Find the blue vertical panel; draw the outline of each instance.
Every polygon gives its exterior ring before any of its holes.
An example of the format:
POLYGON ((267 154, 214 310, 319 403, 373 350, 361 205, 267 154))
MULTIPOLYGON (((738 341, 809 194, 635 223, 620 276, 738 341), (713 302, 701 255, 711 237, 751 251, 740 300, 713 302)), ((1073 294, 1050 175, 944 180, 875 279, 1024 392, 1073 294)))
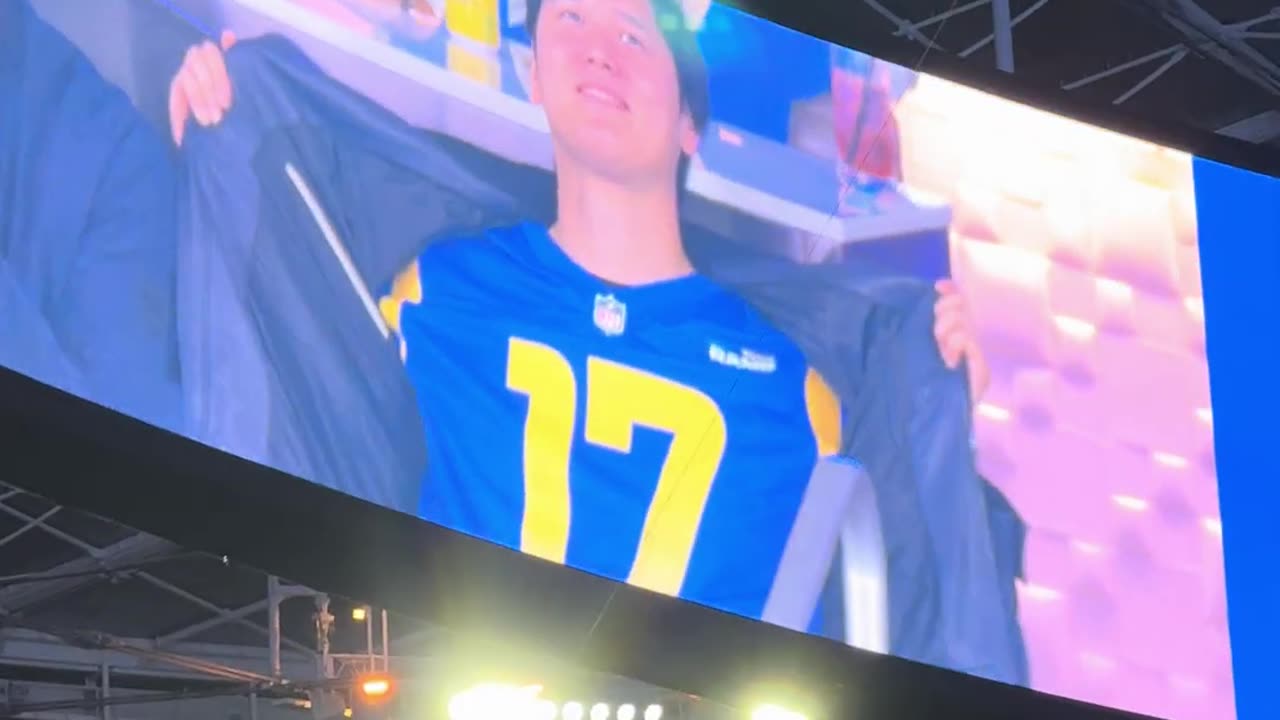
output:
POLYGON ((1226 558, 1229 614, 1238 715, 1241 720, 1275 717, 1274 650, 1280 643, 1280 627, 1275 619, 1280 602, 1280 576, 1276 569, 1275 553, 1280 549, 1280 526, 1275 517, 1280 507, 1280 455, 1277 451, 1277 411, 1280 407, 1280 376, 1276 371, 1280 340, 1274 317, 1277 308, 1275 284, 1280 274, 1280 181, 1199 159, 1194 165, 1218 474, 1226 558))

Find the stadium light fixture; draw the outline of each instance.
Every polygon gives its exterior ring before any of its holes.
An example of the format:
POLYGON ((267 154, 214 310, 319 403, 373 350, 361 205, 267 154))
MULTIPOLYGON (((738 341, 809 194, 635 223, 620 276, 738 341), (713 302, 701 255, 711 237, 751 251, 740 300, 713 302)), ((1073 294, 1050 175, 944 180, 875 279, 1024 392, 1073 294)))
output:
POLYGON ((645 708, 644 716, 644 720, 660 720, 663 716, 663 706, 656 704, 652 704, 645 708))
POLYGON ((583 720, 584 714, 584 709, 581 703, 575 701, 571 701, 564 704, 561 713, 562 720, 583 720))
POLYGON ((532 720, 556 720, 559 710, 557 706, 553 701, 545 699, 540 699, 536 701, 532 715, 532 720))
POLYGON ((352 619, 357 622, 363 622, 367 620, 368 614, 368 608, 364 606, 357 606, 352 609, 352 619))
POLYGON ((752 714, 752 720, 808 720, 805 715, 776 705, 768 704, 757 707, 752 714))
POLYGON ((617 709, 616 716, 617 720, 635 720, 636 716, 636 707, 630 703, 621 705, 617 709))
POLYGON ((453 696, 448 705, 449 720, 555 720, 558 710, 554 703, 539 697, 543 687, 536 685, 523 686, 487 683, 472 687, 453 696))
POLYGON ((383 675, 370 675, 361 679, 358 686, 362 699, 370 703, 382 701, 391 695, 393 688, 393 684, 390 677, 383 675))
POLYGON ((591 708, 590 715, 590 720, 608 720, 610 713, 610 706, 604 703, 597 703, 591 708))

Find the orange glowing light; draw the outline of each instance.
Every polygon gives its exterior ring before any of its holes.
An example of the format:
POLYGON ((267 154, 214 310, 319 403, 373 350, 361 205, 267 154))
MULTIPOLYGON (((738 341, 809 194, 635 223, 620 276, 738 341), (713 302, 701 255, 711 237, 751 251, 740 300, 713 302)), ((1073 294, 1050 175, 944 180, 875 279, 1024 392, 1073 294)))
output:
POLYGON ((359 686, 362 696, 367 700, 375 701, 384 699, 389 696, 392 690, 392 683, 389 677, 383 676, 371 676, 362 679, 359 686))

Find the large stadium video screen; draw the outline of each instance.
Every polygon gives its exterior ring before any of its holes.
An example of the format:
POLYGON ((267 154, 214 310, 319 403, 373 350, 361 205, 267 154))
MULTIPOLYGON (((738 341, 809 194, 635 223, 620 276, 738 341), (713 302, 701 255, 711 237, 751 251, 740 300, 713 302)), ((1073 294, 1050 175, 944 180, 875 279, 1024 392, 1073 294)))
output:
POLYGON ((1199 160, 820 42, 714 3, 651 0, 7 0, 0 11, 0 300, 0 364, 225 451, 510 548, 676 597, 873 650, 1097 703, 1187 720, 1235 715, 1197 241, 1197 202, 1227 170, 1197 175, 1199 160))

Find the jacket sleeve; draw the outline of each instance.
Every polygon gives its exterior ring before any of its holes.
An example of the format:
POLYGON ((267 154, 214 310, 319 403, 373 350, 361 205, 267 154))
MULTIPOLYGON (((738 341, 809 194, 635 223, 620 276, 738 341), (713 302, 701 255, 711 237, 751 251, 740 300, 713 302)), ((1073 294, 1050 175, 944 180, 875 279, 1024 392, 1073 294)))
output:
POLYGON ((179 246, 179 337, 192 433, 207 443, 378 504, 413 513, 426 459, 421 419, 394 340, 377 308, 377 297, 431 240, 495 223, 507 197, 474 171, 463 146, 416 129, 323 72, 289 41, 271 35, 238 44, 226 56, 235 102, 218 127, 191 128, 184 147, 179 246))
MULTIPOLYGON (((159 139, 139 117, 134 117, 98 179, 72 271, 73 279, 59 299, 53 315, 67 353, 84 372, 86 383, 93 389, 94 399, 111 407, 174 430, 178 424, 175 330, 173 313, 175 273, 174 175, 167 154, 159 139)), ((132 106, 117 111, 132 113, 132 106)), ((117 102, 128 103, 122 94, 117 102)))
POLYGON ((166 147, 122 92, 104 79, 80 51, 21 6, 9 20, 24 23, 26 51, 22 65, 22 131, 15 140, 20 176, 14 180, 15 214, 10 226, 19 228, 6 272, 7 322, 26 329, 24 350, 34 354, 55 384, 123 412, 170 429, 177 429, 179 416, 174 319, 174 171, 166 147))
POLYGON ((922 286, 914 289, 905 286, 892 289, 893 301, 880 307, 866 331, 864 376, 846 436, 854 456, 865 461, 878 494, 888 557, 893 652, 909 658, 1014 684, 1026 683, 1025 655, 1012 597, 1013 579, 996 546, 989 486, 977 473, 971 441, 971 405, 965 372, 947 369, 938 353, 932 329, 935 294, 922 286), (888 434, 874 427, 883 422, 888 434))
POLYGON ((21 373, 70 393, 89 397, 83 374, 74 364, 39 306, 11 270, 7 261, 0 257, 0 327, 4 330, 5 342, 0 343, 0 365, 21 373))

